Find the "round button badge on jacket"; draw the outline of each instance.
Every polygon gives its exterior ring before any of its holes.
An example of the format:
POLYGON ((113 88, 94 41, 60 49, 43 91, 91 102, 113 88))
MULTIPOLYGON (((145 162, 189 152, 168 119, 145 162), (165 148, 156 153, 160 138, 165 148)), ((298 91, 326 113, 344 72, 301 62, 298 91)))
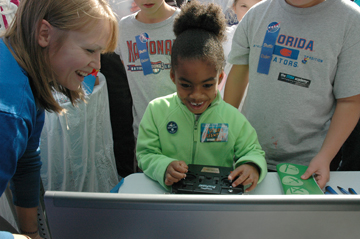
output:
POLYGON ((178 125, 173 121, 170 121, 167 125, 167 130, 170 134, 174 134, 176 133, 178 129, 178 125))

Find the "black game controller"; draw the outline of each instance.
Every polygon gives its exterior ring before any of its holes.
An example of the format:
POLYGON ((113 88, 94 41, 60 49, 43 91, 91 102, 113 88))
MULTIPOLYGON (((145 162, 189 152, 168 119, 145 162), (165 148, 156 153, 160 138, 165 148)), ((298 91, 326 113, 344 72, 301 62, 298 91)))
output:
POLYGON ((189 164, 188 167, 187 177, 172 185, 172 193, 177 194, 243 194, 244 190, 243 184, 236 187, 231 186, 232 182, 228 180, 228 175, 231 173, 232 169, 231 167, 222 167, 201 165, 189 164))

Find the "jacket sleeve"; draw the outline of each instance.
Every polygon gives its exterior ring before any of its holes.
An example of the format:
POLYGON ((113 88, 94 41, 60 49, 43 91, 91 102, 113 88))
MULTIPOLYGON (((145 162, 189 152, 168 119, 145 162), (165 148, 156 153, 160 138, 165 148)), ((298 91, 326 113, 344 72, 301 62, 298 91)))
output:
POLYGON ((22 156, 25 150, 27 142, 28 134, 27 135, 28 130, 26 124, 21 118, 15 117, 11 115, 6 113, 0 112, 0 136, 0 150, 1 154, 0 167, 0 196, 4 191, 8 183, 15 173, 17 167, 17 163, 18 159, 22 156))
POLYGON ((254 163, 259 167, 260 171, 259 179, 258 183, 260 183, 265 177, 267 173, 267 166, 265 157, 265 153, 262 149, 259 143, 255 129, 251 125, 245 118, 242 114, 242 118, 243 124, 240 123, 241 127, 238 135, 235 135, 236 139, 235 148, 235 158, 236 162, 235 164, 235 168, 245 163, 254 163))
POLYGON ((148 106, 140 123, 137 141, 136 154, 139 166, 145 174, 154 180, 158 181, 162 186, 168 190, 171 188, 165 185, 165 173, 168 166, 171 162, 177 159, 170 158, 162 154, 162 150, 160 141, 159 136, 159 131, 155 121, 151 103, 148 106))
POLYGON ((27 208, 38 206, 39 201, 40 183, 40 173, 41 165, 40 156, 39 139, 42 127, 41 126, 35 134, 34 129, 21 118, 4 113, 0 113, 0 117, 2 124, 0 124, 0 135, 2 135, 0 142, 0 151, 4 160, 0 160, 0 195, 4 192, 8 182, 10 181, 10 188, 12 191, 14 205, 27 208), (31 144, 29 139, 35 138, 34 149, 29 149, 31 144))

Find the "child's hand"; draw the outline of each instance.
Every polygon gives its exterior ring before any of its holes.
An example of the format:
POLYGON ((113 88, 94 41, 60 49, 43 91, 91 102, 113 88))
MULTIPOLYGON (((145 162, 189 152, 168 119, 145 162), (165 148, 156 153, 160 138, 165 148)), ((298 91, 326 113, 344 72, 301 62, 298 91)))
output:
POLYGON ((318 184, 320 188, 324 188, 327 182, 329 181, 330 177, 330 162, 332 161, 326 158, 322 157, 318 154, 311 161, 306 171, 301 177, 301 178, 305 180, 307 179, 314 174, 314 177, 318 184))
POLYGON ((258 169, 254 166, 250 164, 243 164, 235 169, 228 177, 228 179, 232 181, 233 180, 238 176, 239 176, 232 184, 233 188, 241 184, 244 185, 252 184, 248 189, 247 187, 246 192, 253 190, 256 186, 259 179, 259 174, 258 169))
POLYGON ((174 183, 175 183, 186 177, 186 173, 188 172, 188 167, 184 161, 172 161, 168 166, 165 175, 165 185, 170 186, 174 183))

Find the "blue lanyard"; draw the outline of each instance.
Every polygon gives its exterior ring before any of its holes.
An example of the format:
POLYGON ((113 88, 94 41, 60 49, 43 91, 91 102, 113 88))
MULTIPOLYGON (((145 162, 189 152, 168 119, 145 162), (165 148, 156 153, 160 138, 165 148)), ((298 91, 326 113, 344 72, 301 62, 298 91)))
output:
POLYGON ((142 66, 144 75, 153 74, 153 71, 146 43, 148 42, 149 38, 148 34, 147 33, 143 33, 135 37, 139 54, 140 61, 142 66))
POLYGON ((267 29, 261 49, 257 71, 258 73, 267 74, 269 73, 270 66, 272 58, 273 53, 275 48, 275 44, 279 33, 280 31, 280 23, 274 22, 273 22, 268 25, 267 29))

